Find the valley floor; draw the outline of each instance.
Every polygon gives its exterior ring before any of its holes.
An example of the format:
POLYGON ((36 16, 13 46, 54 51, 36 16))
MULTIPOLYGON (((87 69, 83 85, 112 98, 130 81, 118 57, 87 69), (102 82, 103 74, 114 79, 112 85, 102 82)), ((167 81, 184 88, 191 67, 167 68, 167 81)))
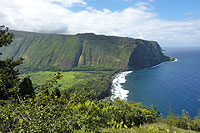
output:
MULTIPOLYGON (((56 87, 60 89, 60 91, 68 91, 72 90, 76 88, 80 88, 84 85, 85 85, 90 89, 95 89, 93 90, 97 91, 97 97, 98 99, 102 99, 111 95, 110 94, 111 76, 112 76, 114 72, 112 71, 69 71, 67 72, 62 72, 63 77, 61 78, 55 86, 56 87)), ((57 72, 45 71, 42 71, 38 72, 32 72, 21 75, 20 76, 21 78, 28 77, 30 78, 33 84, 34 88, 36 88, 39 86, 43 85, 51 79, 56 73, 57 72)))

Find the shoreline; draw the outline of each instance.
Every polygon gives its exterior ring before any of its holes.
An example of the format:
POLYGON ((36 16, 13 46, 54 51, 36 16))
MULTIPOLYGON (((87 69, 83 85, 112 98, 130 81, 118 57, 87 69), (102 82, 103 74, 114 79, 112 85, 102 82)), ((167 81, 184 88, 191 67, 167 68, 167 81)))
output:
POLYGON ((111 98, 112 96, 112 91, 111 93, 112 87, 112 83, 116 76, 124 71, 120 70, 118 71, 113 73, 110 77, 109 83, 110 85, 109 84, 110 88, 109 86, 109 92, 108 96, 107 96, 100 100, 107 102, 110 101, 112 102, 111 98))
MULTIPOLYGON (((133 70, 124 70, 122 71, 122 70, 115 73, 112 75, 111 74, 110 82, 110 86, 109 90, 110 94, 106 97, 102 99, 102 100, 106 102, 110 101, 111 102, 115 100, 112 98, 113 96, 114 89, 113 91, 114 87, 113 89, 113 80, 117 78, 115 77, 119 77, 122 73, 126 73, 131 71, 132 74, 133 70)), ((129 73, 125 75, 122 77, 125 78, 129 73)), ((119 83, 120 85, 122 84, 120 83, 119 83)), ((123 83, 125 83, 124 81, 123 83)))
MULTIPOLYGON (((128 95, 129 91, 130 90, 124 90, 122 85, 120 84, 124 84, 126 81, 126 79, 125 79, 127 75, 134 72, 134 70, 122 70, 124 71, 119 71, 115 73, 111 76, 110 83, 111 81, 110 89, 110 93, 108 97, 106 97, 103 99, 102 100, 107 102, 108 101, 112 101, 110 102, 114 101, 115 98, 118 98, 116 97, 114 97, 113 94, 114 93, 117 91, 113 89, 116 89, 114 88, 113 87, 113 83, 114 79, 118 78, 118 76, 119 78, 121 74, 125 73, 126 74, 121 76, 123 76, 123 80, 122 82, 118 82, 120 86, 120 90, 116 90, 119 91, 124 91, 127 93, 123 96, 126 96, 122 99, 119 97, 121 100, 127 100, 128 95)), ((138 70, 152 69, 160 66, 161 66, 163 62, 160 63, 154 66, 141 69, 138 70)), ((176 62, 179 60, 176 58, 175 57, 173 61, 169 61, 172 62, 176 62)))
POLYGON ((117 74, 116 75, 112 81, 111 92, 112 96, 111 94, 111 101, 115 101, 113 100, 117 98, 117 97, 121 99, 122 100, 127 100, 128 95, 129 91, 130 90, 125 90, 122 85, 123 84, 126 82, 126 76, 134 71, 124 71, 122 72, 121 72, 117 74))

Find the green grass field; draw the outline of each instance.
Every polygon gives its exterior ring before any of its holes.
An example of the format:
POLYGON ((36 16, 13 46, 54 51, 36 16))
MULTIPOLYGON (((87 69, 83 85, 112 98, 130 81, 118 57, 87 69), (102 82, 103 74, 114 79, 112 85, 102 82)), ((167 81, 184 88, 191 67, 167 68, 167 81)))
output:
MULTIPOLYGON (((69 72, 62 72, 63 76, 58 82, 56 86, 61 90, 64 90, 72 88, 77 86, 78 85, 87 84, 89 82, 97 82, 101 80, 103 78, 109 75, 110 72, 104 71, 97 71, 99 72, 94 71, 88 72, 90 71, 71 71, 69 72)), ((37 85, 43 85, 51 79, 56 73, 56 72, 45 71, 41 71, 39 72, 35 72, 21 75, 20 77, 22 78, 25 77, 30 77, 30 78, 32 81, 34 86, 37 85)))

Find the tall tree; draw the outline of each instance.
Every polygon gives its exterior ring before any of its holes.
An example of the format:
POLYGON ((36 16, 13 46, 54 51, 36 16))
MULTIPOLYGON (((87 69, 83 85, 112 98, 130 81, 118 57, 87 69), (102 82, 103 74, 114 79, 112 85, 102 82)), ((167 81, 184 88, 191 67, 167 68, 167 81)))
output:
MULTIPOLYGON (((17 60, 13 59, 14 58, 10 58, 5 60, 0 60, 0 99, 1 99, 5 100, 10 98, 14 96, 18 93, 18 94, 21 92, 26 92, 21 90, 17 87, 19 84, 19 80, 20 80, 18 76, 19 75, 19 71, 14 68, 19 65, 23 62, 23 59, 21 58, 17 60)), ((11 43, 14 36, 14 34, 9 32, 9 29, 3 25, 4 26, 0 26, 0 47, 9 45, 11 43)), ((23 86, 21 89, 25 89, 23 86)), ((31 92, 33 92, 32 90, 31 92)))

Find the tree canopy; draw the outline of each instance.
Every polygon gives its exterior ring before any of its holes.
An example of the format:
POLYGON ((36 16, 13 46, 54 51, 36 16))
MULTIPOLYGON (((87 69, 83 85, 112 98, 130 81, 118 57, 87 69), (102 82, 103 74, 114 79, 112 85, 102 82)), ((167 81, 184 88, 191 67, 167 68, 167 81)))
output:
MULTIPOLYGON (((16 60, 13 58, 9 58, 5 60, 0 60, 0 95, 0 99, 8 99, 12 97, 13 98, 17 94, 25 96, 26 95, 25 93, 32 95, 34 93, 33 88, 29 89, 30 90, 29 92, 25 91, 23 91, 24 87, 19 88, 21 87, 18 85, 24 86, 21 84, 26 82, 19 83, 20 80, 18 76, 20 74, 18 70, 14 69, 19 65, 22 64, 23 60, 22 58, 16 60)), ((0 26, 0 47, 9 45, 12 41, 14 36, 14 34, 9 32, 9 29, 3 25, 4 26, 0 26)), ((31 84, 32 86, 32 83, 31 84)))
POLYGON ((11 43, 14 36, 14 34, 7 31, 9 30, 7 26, 6 28, 3 24, 1 27, 0 25, 0 47, 9 45, 11 43))

